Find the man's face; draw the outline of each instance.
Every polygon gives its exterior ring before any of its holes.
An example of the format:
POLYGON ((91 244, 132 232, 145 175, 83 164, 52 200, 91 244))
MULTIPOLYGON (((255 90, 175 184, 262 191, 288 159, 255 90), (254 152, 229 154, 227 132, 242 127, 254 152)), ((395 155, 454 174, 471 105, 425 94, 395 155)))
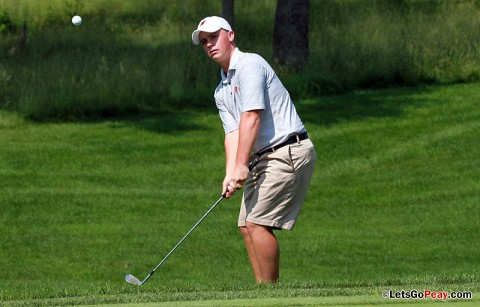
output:
POLYGON ((234 32, 221 29, 221 30, 212 33, 202 32, 200 33, 199 38, 200 44, 209 57, 215 61, 221 63, 227 61, 232 51, 232 43, 234 40, 234 32))

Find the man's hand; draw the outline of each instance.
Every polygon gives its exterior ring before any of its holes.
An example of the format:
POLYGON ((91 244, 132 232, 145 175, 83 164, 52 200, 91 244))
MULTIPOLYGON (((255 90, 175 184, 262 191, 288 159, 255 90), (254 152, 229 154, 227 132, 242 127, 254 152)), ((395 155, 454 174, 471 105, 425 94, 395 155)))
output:
POLYGON ((236 165, 234 170, 231 176, 229 176, 225 177, 224 182, 224 193, 226 197, 227 198, 231 197, 236 191, 241 189, 248 176, 249 172, 248 166, 244 165, 236 165))

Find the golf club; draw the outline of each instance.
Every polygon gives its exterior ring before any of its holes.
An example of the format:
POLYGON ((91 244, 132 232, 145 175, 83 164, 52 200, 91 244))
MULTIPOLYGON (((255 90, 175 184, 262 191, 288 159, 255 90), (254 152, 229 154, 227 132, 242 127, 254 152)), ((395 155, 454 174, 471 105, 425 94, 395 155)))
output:
MULTIPOLYGON (((125 275, 125 279, 129 284, 140 286, 144 284, 156 271, 163 263, 179 246, 193 231, 208 215, 226 196, 226 194, 223 194, 209 209, 198 221, 185 235, 173 248, 160 262, 145 278, 141 281, 136 277, 130 274, 125 275)), ((251 170, 257 165, 259 161, 259 157, 257 157, 252 161, 250 162, 249 166, 249 170, 251 170)))

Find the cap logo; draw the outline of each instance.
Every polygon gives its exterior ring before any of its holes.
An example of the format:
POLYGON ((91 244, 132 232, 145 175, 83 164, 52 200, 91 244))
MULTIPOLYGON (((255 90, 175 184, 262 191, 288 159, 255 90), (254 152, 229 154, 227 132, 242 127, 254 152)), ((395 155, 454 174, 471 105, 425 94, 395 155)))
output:
POLYGON ((200 26, 204 26, 203 25, 206 21, 207 20, 203 20, 202 22, 201 20, 200 26))

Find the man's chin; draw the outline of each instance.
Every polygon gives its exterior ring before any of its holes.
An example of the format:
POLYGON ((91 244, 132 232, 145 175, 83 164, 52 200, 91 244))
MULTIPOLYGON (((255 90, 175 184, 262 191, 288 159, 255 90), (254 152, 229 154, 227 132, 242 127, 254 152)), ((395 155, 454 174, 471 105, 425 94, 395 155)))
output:
POLYGON ((213 61, 217 62, 221 62, 221 58, 222 60, 221 56, 217 55, 219 54, 213 54, 215 55, 210 55, 210 57, 213 61))

